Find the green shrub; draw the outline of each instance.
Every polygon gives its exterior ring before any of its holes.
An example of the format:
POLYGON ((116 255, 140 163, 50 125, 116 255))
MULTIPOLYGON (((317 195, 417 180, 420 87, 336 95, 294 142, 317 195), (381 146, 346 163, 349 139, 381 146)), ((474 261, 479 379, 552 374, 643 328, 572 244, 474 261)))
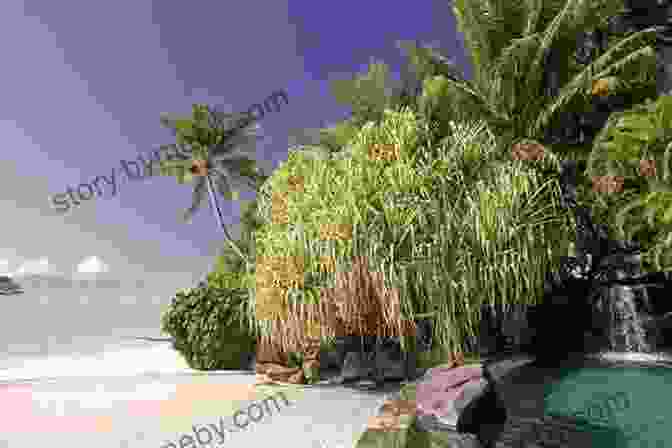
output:
POLYGON ((191 289, 177 292, 176 296, 172 299, 170 307, 162 317, 162 330, 173 336, 173 347, 182 354, 191 368, 202 370, 238 369, 244 368, 255 348, 256 338, 245 323, 244 308, 248 299, 248 293, 246 289, 234 287, 225 273, 212 273, 208 275, 207 283, 191 289))

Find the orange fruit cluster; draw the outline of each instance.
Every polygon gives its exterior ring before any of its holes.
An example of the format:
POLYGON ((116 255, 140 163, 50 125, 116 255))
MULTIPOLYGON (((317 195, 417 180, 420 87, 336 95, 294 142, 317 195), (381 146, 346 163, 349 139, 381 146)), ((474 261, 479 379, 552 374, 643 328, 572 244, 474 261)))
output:
POLYGON ((624 180, 624 176, 600 176, 598 177, 593 177, 592 181, 593 183, 593 191, 600 193, 614 193, 621 192, 623 187, 624 180))
POLYGON ((201 176, 199 177, 207 176, 208 172, 208 165, 207 160, 203 160, 197 159, 198 160, 193 160, 190 169, 191 174, 195 176, 201 176))
POLYGON ((545 147, 539 143, 533 142, 520 142, 513 145, 512 150, 512 156, 514 160, 523 161, 538 161, 543 159, 545 152, 545 147))
POLYGON ((603 97, 609 95, 609 81, 606 79, 599 79, 592 82, 591 94, 595 96, 601 96, 603 97))
POLYGON ((648 160, 640 160, 639 169, 639 175, 647 177, 652 177, 656 176, 656 164, 655 160, 650 159, 648 160))
POLYGON ((305 182, 303 177, 301 176, 295 176, 293 175, 288 177, 288 190, 292 192, 296 192, 303 193, 304 191, 304 184, 305 182))
POLYGON ((374 144, 369 147, 368 155, 372 160, 383 161, 388 161, 397 160, 399 157, 399 147, 395 145, 390 145, 374 144))
POLYGON ((321 226, 320 231, 320 239, 327 240, 346 240, 352 238, 352 224, 326 224, 321 226))
POLYGON ((288 205, 287 196, 280 193, 272 192, 271 206, 272 224, 288 224, 289 222, 288 205))

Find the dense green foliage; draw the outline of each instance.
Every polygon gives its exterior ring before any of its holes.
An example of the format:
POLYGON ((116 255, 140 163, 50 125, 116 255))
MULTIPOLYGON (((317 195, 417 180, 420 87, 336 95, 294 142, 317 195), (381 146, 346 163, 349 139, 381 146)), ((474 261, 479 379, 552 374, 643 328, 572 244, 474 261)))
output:
POLYGON ((613 113, 595 141, 595 148, 589 161, 584 188, 585 196, 596 214, 610 225, 614 237, 639 241, 645 254, 643 261, 645 269, 660 271, 669 270, 672 264, 672 187, 670 174, 672 150, 672 96, 662 95, 654 102, 648 102, 619 113, 613 113), (624 178, 624 190, 616 194, 593 193, 588 186, 590 180, 601 176, 620 176, 624 178), (644 176, 640 171, 640 161, 654 161, 656 169, 654 175, 644 176))
MULTIPOLYGON (((643 86, 649 89, 655 77, 654 29, 609 37, 607 47, 589 63, 576 63, 577 39, 583 31, 605 27, 608 19, 623 10, 623 0, 538 2, 534 1, 500 2, 457 0, 452 6, 474 66, 474 80, 468 80, 444 57, 431 48, 402 42, 409 64, 403 86, 393 85, 386 65, 373 61, 367 73, 333 83, 336 100, 352 107, 352 116, 337 127, 324 130, 322 144, 291 149, 287 163, 277 170, 261 191, 260 210, 266 225, 257 232, 257 255, 301 256, 306 264, 306 285, 291 297, 315 297, 316 289, 334 282, 315 265, 320 255, 336 256, 338 269, 347 271, 352 253, 366 254, 373 270, 385 272, 389 283, 404 290, 401 314, 435 313, 437 342, 460 351, 463 339, 474 331, 481 303, 532 303, 539 299, 545 273, 553 266, 559 255, 566 255, 573 230, 558 202, 557 175, 559 159, 568 155, 567 149, 547 144, 543 163, 517 162, 511 159, 512 144, 525 140, 541 142, 561 112, 593 107, 595 82, 608 82, 610 94, 627 94, 643 86), (288 192, 287 180, 298 177, 305 181, 304 192, 288 194, 289 225, 271 224, 271 192, 288 192), (319 228, 332 222, 353 226, 353 238, 349 241, 328 243, 320 239, 319 228), (400 155, 395 161, 376 161, 367 156, 372 147, 395 147, 400 155), (550 94, 544 69, 552 52, 555 58, 553 70, 558 73, 557 93, 550 94)), ((585 146, 578 155, 586 159, 593 147, 585 146)))
MULTIPOLYGON (((175 340, 175 348, 185 356, 191 366, 200 369, 238 369, 246 366, 241 364, 246 356, 254 352, 255 340, 253 326, 248 318, 249 293, 243 282, 246 276, 245 263, 229 245, 224 245, 212 273, 208 275, 205 284, 187 291, 178 292, 163 319, 164 331, 168 332, 175 340)), ((256 211, 256 200, 241 202, 241 237, 237 243, 245 255, 254 254, 254 232, 260 224, 256 211)))
MULTIPOLYGON (((367 72, 331 84, 336 100, 353 108, 350 118, 320 131, 317 143, 290 148, 288 160, 269 177, 260 180, 250 159, 222 167, 220 191, 232 193, 226 181, 231 171, 254 179, 258 197, 243 213, 244 231, 237 245, 230 238, 216 265, 217 282, 236 292, 237 299, 218 304, 241 318, 248 333, 269 332, 269 322, 255 320, 255 261, 257 257, 297 257, 305 262, 305 286, 290 289, 290 300, 316 301, 320 288, 334 286, 334 275, 319 268, 318 259, 334 257, 338 271, 350 270, 353 255, 365 255, 372 271, 384 272, 387 284, 401 290, 401 309, 393 311, 410 318, 418 314, 434 315, 435 341, 448 350, 462 351, 465 338, 476 333, 482 303, 535 303, 541 298, 545 274, 568 249, 575 230, 565 210, 560 209, 557 175, 560 158, 590 160, 579 193, 580 202, 591 204, 598 220, 607 219, 613 230, 645 242, 658 267, 672 263, 672 255, 661 256, 663 247, 672 246, 666 225, 672 224, 668 178, 670 137, 666 132, 669 114, 645 105, 623 114, 614 114, 596 139, 577 149, 545 141, 563 112, 594 110, 597 103, 596 83, 633 104, 649 96, 655 81, 654 29, 609 36, 606 44, 590 62, 576 62, 577 40, 585 30, 605 29, 608 19, 624 9, 624 0, 485 1, 455 0, 452 7, 474 67, 474 80, 467 80, 453 64, 432 48, 409 42, 399 43, 407 57, 400 84, 392 81, 386 64, 372 61, 367 72), (632 180, 624 195, 604 197, 589 190, 589 177, 631 173, 638 158, 656 158, 665 169, 654 178, 632 180), (512 145, 525 140, 544 143, 544 159, 537 162, 511 160, 512 145), (352 239, 322 240, 322 228, 336 223, 352 227, 352 239), (272 222, 273 195, 286 198, 288 223, 272 222), (549 91, 545 67, 552 61, 557 80, 554 93, 549 91), (371 156, 373 148, 394 148, 395 156, 384 160, 371 156), (303 184, 300 192, 289 187, 298 178, 303 184), (636 208, 640 215, 627 215, 636 208)), ((179 144, 193 143, 203 158, 232 147, 222 144, 231 134, 218 132, 201 106, 192 119, 173 122, 179 144)), ((200 322, 201 316, 180 305, 181 320, 172 319, 171 327, 185 342, 199 339, 178 322, 200 322)), ((216 302, 206 290, 180 297, 180 303, 203 302, 199 311, 216 302)), ((194 204, 202 199, 204 183, 195 188, 194 204)), ((655 104, 668 107, 666 99, 655 104)), ((192 351, 193 342, 182 345, 192 351)))
POLYGON ((244 369, 250 354, 254 353, 256 339, 247 327, 243 311, 247 297, 247 290, 232 287, 227 277, 216 273, 212 273, 208 276, 207 283, 188 290, 178 292, 171 302, 170 307, 162 317, 162 330, 174 338, 174 348, 183 355, 191 368, 203 370, 224 369, 244 369))
POLYGON ((566 254, 571 234, 558 203, 558 181, 546 180, 531 165, 513 161, 499 162, 495 137, 483 123, 455 124, 452 136, 437 147, 428 142, 429 129, 410 109, 399 112, 387 110, 380 124, 368 123, 350 143, 342 158, 313 158, 310 151, 295 150, 262 188, 259 206, 264 225, 257 233, 257 255, 299 257, 305 262, 306 285, 293 290, 293 298, 299 301, 317 296, 319 288, 333 285, 334 276, 318 269, 320 256, 334 256, 338 270, 349 270, 353 255, 366 255, 373 271, 384 272, 390 285, 402 286, 402 315, 410 317, 419 313, 434 313, 439 324, 435 328, 437 341, 452 349, 461 350, 464 338, 475 333, 481 303, 534 303, 540 298, 545 270, 551 268, 559 256, 566 254), (293 177, 303 179, 303 192, 289 193, 289 224, 272 223, 268 191, 288 191, 287 180, 293 177), (320 235, 322 227, 334 223, 350 225, 353 229, 352 240, 324 241, 320 235), (392 161, 370 158, 369 149, 378 144, 398 148, 398 157, 392 161))

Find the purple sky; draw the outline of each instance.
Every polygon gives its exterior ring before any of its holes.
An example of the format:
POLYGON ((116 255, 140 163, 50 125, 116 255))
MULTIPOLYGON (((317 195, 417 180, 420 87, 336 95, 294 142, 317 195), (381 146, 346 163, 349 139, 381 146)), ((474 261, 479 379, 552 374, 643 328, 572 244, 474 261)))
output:
MULTIPOLYGON (((224 240, 208 206, 203 208, 190 224, 181 223, 178 216, 191 202, 191 189, 165 177, 133 182, 123 178, 114 197, 104 186, 103 197, 91 199, 64 216, 55 211, 49 197, 120 168, 120 159, 131 160, 175 139, 159 123, 160 112, 189 113, 193 102, 225 105, 235 112, 245 110, 278 89, 285 89, 290 100, 279 112, 268 114, 260 124, 266 137, 257 154, 260 165, 268 171, 287 158, 288 136, 295 129, 316 127, 343 118, 348 111, 337 104, 328 90, 328 80, 363 70, 373 56, 384 61, 396 72, 403 55, 395 46, 396 39, 417 39, 437 43, 443 53, 465 67, 465 57, 448 1, 425 0, 406 7, 383 1, 297 2, 250 0, 243 2, 221 2, 80 1, 4 0, 0 20, 0 99, 0 134, 3 138, 3 162, 0 166, 0 206, 4 226, 0 238, 0 271, 43 269, 70 275, 83 260, 94 255, 120 277, 158 276, 170 287, 186 287, 207 269, 224 240)), ((238 236, 239 205, 220 201, 233 234, 238 236)))

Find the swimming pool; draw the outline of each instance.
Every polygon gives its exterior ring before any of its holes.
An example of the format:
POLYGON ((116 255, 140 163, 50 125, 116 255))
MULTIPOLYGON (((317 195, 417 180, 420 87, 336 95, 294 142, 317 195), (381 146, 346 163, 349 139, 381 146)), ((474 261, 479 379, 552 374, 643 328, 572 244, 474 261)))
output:
POLYGON ((672 447, 672 356, 614 353, 603 353, 571 357, 551 365, 535 362, 533 356, 508 356, 486 362, 488 371, 495 382, 495 389, 507 412, 506 422, 492 428, 485 438, 498 448, 525 447, 530 446, 552 448, 590 448, 672 447))
POLYGON ((607 364, 603 363, 573 367, 561 368, 555 380, 546 386, 544 400, 544 415, 566 421, 579 431, 590 433, 591 446, 597 448, 663 447, 672 445, 672 369, 668 367, 638 364, 616 363, 607 364))

